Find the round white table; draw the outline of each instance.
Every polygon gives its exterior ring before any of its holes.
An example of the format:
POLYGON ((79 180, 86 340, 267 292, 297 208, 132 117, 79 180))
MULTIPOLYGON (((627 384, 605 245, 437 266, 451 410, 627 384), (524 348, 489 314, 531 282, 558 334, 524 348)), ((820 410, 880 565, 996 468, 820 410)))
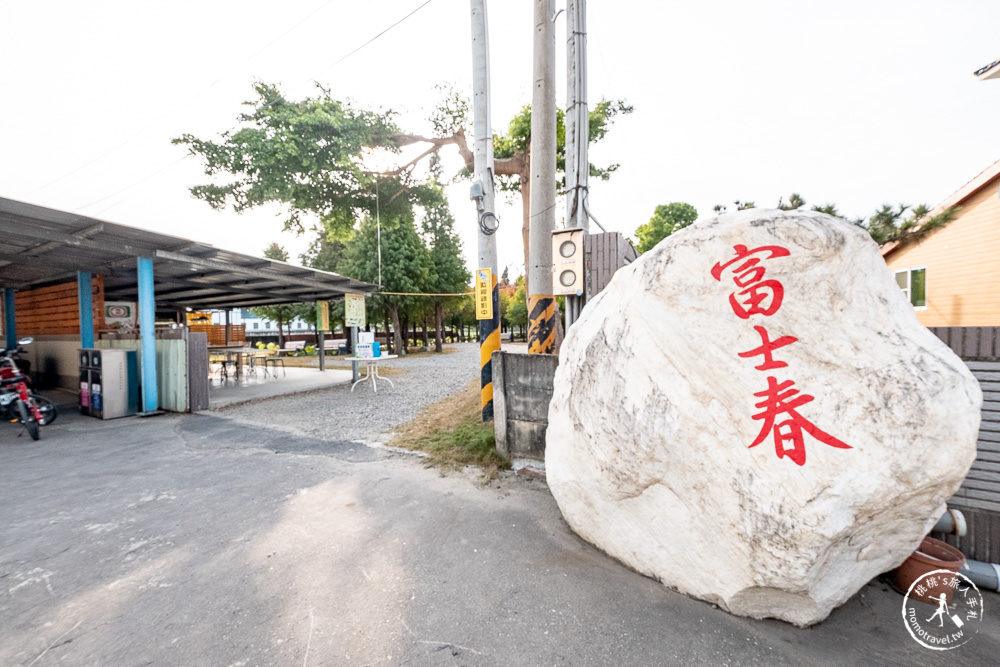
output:
POLYGON ((387 381, 394 389, 394 384, 387 378, 378 374, 378 364, 380 361, 399 358, 397 354, 383 354, 377 357, 349 357, 350 361, 355 364, 362 362, 366 362, 366 375, 352 384, 351 392, 359 383, 370 380, 372 384, 373 391, 377 393, 377 386, 376 379, 381 379, 387 381))

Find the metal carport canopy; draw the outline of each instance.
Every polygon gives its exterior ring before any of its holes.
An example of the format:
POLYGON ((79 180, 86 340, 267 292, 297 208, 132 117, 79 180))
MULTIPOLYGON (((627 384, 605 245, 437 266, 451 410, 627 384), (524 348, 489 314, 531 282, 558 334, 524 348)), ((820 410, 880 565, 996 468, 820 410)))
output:
POLYGON ((104 276, 105 301, 138 301, 137 257, 153 258, 154 266, 154 290, 158 309, 224 309, 333 299, 348 293, 369 295, 377 289, 375 285, 328 272, 219 249, 210 245, 0 197, 0 286, 21 290, 76 280, 78 270, 104 276))

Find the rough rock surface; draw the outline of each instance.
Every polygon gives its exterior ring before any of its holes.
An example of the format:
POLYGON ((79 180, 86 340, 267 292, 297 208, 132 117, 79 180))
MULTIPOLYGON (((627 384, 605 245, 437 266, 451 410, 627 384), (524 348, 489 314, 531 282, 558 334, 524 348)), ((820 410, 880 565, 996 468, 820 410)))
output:
POLYGON ((567 522, 579 535, 630 566, 692 596, 714 602, 733 613, 757 618, 774 617, 804 626, 820 621, 873 577, 902 563, 925 535, 974 461, 982 397, 978 384, 961 360, 920 323, 864 230, 821 213, 751 210, 704 220, 672 236, 624 270, 586 308, 565 339, 549 414, 546 456, 547 480, 567 522))

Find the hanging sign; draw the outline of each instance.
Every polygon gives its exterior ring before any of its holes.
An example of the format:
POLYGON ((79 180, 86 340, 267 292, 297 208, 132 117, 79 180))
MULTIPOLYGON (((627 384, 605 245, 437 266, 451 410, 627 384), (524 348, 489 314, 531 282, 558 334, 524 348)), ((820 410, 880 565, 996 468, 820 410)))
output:
POLYGON ((317 329, 321 331, 330 331, 329 316, 329 301, 317 301, 317 329))
POLYGON ((493 320, 492 287, 492 270, 488 268, 476 270, 476 283, 475 287, 476 309, 476 316, 477 320, 493 320))
MULTIPOLYGON (((187 325, 211 325, 212 321, 211 312, 205 311, 186 312, 186 321, 187 325)), ((115 315, 109 312, 105 312, 105 316, 106 322, 109 317, 119 317, 119 315, 115 315)), ((135 304, 127 304, 132 307, 130 311, 134 312, 135 308, 134 309, 135 304)), ((106 311, 109 304, 106 301, 106 311)))
POLYGON ((132 302, 111 302, 109 301, 105 303, 105 325, 110 328, 124 328, 135 325, 136 321, 136 303, 132 302))
POLYGON ((363 295, 345 294, 345 323, 347 327, 362 327, 366 326, 366 319, 365 298, 363 295))

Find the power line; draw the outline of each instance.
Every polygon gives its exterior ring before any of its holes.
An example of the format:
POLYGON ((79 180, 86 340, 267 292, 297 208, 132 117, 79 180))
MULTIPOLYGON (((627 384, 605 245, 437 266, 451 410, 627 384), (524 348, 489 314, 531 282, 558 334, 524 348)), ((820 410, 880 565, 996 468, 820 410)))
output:
MULTIPOLYGON (((401 24, 433 1, 426 0, 409 13, 368 40, 310 78, 314 81, 321 75, 371 44, 394 28, 401 24)), ((84 209, 128 191, 156 176, 179 163, 189 156, 185 155, 127 186, 74 210, 84 209)), ((211 84, 210 88, 247 62, 266 49, 330 4, 331 0, 326 5, 310 14, 277 37, 256 53, 250 56, 211 84)), ((131 142, 136 136, 140 136, 146 130, 144 129, 112 150, 69 173, 39 188, 35 192, 45 188, 62 179, 78 172, 131 142)), ((276 95, 264 103, 261 109, 265 109, 281 99, 281 95, 276 95)), ((207 92, 207 87, 190 100, 186 104, 207 92)), ((121 202, 116 202, 101 210, 106 211, 121 202)), ((234 130, 237 126, 233 126, 227 132, 234 130)))
MULTIPOLYGON (((175 111, 183 107, 188 106, 253 59, 269 49, 275 44, 301 25, 332 4, 333 0, 329 0, 326 4, 304 17, 259 49, 218 77, 207 86, 190 98, 174 107, 175 111)), ((36 188, 28 194, 33 195, 46 189, 78 173, 115 153, 152 129, 153 124, 148 124, 112 148, 98 155, 92 159, 36 188)))
POLYGON ((403 292, 387 292, 381 291, 376 293, 380 295, 419 296, 433 296, 437 297, 460 296, 474 296, 475 292, 474 291, 459 293, 425 293, 403 292))
POLYGON ((408 14, 391 25, 358 47, 348 53, 316 74, 313 79, 317 78, 329 70, 372 43, 379 38, 394 28, 408 19, 430 3, 433 0, 427 0, 408 14))

